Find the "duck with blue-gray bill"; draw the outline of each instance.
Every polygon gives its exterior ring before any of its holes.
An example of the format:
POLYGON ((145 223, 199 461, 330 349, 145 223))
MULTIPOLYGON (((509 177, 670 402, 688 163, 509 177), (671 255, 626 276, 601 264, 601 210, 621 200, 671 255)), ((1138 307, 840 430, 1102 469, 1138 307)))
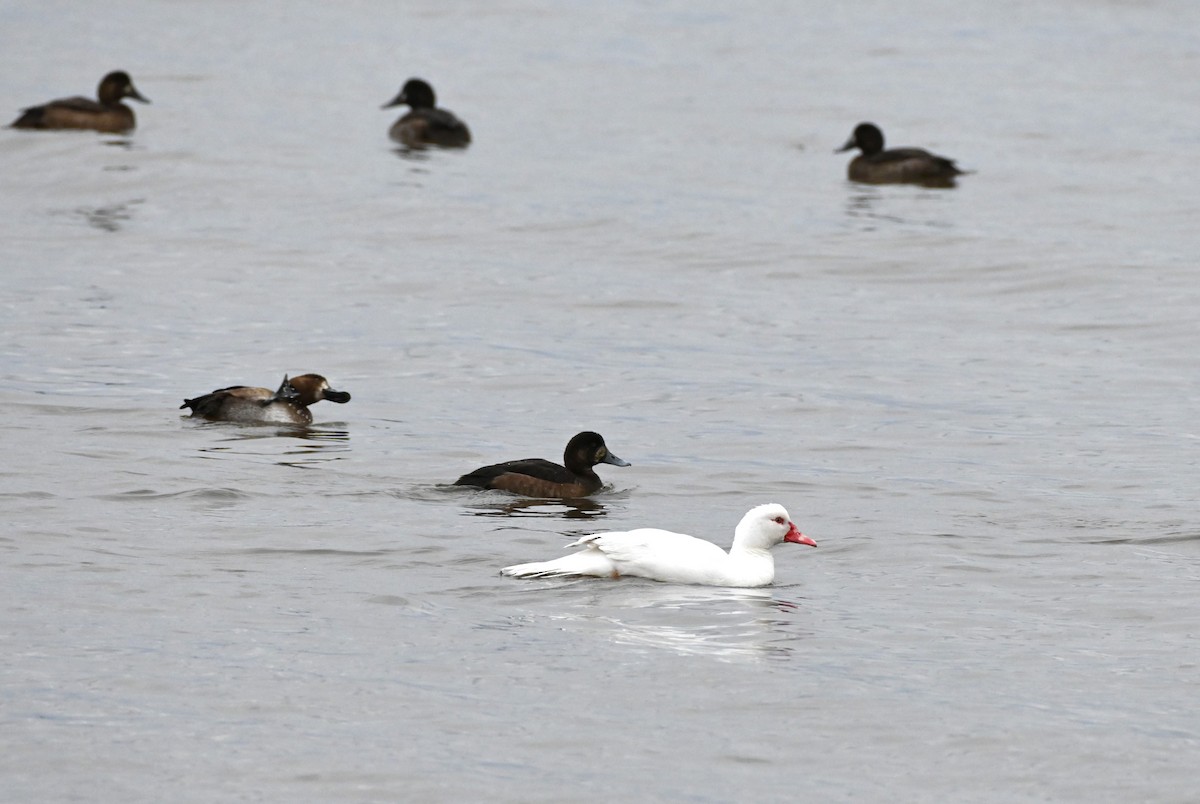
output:
POLYGON ((449 110, 436 107, 436 96, 430 84, 418 78, 412 78, 407 81, 396 96, 381 108, 385 109, 403 105, 409 106, 410 110, 396 121, 389 130, 390 138, 409 148, 420 149, 432 145, 451 148, 463 148, 471 143, 471 135, 467 126, 449 110))
POLYGON ((883 132, 872 123, 865 122, 858 125, 839 153, 857 148, 862 152, 850 162, 848 168, 848 178, 852 181, 871 184, 908 183, 937 188, 947 188, 955 186, 957 176, 965 174, 956 165, 954 160, 933 154, 923 149, 909 147, 885 150, 883 132))
POLYGON ((79 96, 54 100, 42 105, 25 108, 18 119, 11 124, 11 128, 42 130, 82 129, 110 133, 125 133, 135 128, 136 120, 132 109, 120 102, 124 98, 150 103, 134 86, 129 75, 123 71, 113 71, 104 76, 98 87, 96 100, 79 96))
POLYGON ((482 467, 460 477, 455 485, 501 490, 530 497, 571 499, 585 497, 600 490, 604 484, 592 467, 602 463, 623 467, 631 465, 609 451, 602 436, 592 430, 577 433, 565 447, 562 466, 544 459, 533 458, 509 461, 482 467))

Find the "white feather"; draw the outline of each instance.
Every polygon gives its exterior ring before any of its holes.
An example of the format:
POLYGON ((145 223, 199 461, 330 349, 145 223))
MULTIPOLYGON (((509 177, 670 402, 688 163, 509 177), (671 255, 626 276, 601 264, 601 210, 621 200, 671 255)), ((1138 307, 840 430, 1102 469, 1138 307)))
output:
MULTIPOLYGON (((771 504, 756 507, 744 516, 736 529, 733 544, 728 553, 713 543, 683 534, 652 528, 588 535, 566 546, 584 548, 555 560, 514 565, 501 569, 502 574, 513 577, 591 576, 616 578, 632 576, 667 582, 739 587, 765 586, 774 579, 774 562, 769 549, 782 542, 791 531, 800 536, 783 506, 771 504)), ((803 543, 816 545, 809 539, 803 543)))

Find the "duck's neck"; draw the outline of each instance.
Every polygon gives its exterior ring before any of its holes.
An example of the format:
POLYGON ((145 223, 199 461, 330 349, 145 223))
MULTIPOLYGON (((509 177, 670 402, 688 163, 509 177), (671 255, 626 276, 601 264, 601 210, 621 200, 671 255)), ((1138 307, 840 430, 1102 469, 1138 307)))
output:
POLYGON ((748 546, 735 541, 728 554, 727 569, 730 585, 743 586, 762 586, 770 584, 774 577, 774 561, 770 549, 748 546))
POLYGON ((580 463, 574 462, 570 463, 564 462, 564 466, 575 476, 598 484, 601 482, 599 477, 592 466, 585 463, 580 463))
POLYGON ((729 555, 732 560, 761 561, 762 560, 773 561, 772 554, 769 548, 752 546, 735 542, 729 551, 729 555))

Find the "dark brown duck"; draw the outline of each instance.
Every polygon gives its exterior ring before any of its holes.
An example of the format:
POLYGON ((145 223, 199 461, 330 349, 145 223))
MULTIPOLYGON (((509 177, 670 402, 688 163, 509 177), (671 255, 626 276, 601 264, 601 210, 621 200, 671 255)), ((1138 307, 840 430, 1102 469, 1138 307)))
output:
POLYGON ((585 431, 573 436, 564 450, 563 465, 536 458, 510 461, 482 467, 460 477, 454 485, 502 490, 531 497, 552 498, 581 498, 597 492, 604 484, 592 467, 600 463, 625 467, 631 464, 610 453, 602 436, 595 432, 585 431))
POLYGON ((852 160, 848 167, 848 178, 853 181, 874 184, 897 183, 911 183, 930 187, 947 188, 956 186, 956 177, 963 174, 952 159, 939 156, 922 149, 910 147, 884 150, 884 133, 872 123, 861 123, 855 129, 852 135, 838 152, 843 152, 858 148, 862 152, 852 160))
POLYGON ((407 81, 395 98, 380 108, 385 109, 407 104, 411 110, 396 121, 389 130, 389 136, 394 140, 410 148, 423 148, 430 145, 445 147, 465 147, 471 143, 471 135, 467 126, 450 111, 436 107, 436 98, 433 88, 426 82, 416 77, 407 81))
POLYGON ((103 77, 97 91, 98 100, 81 97, 64 98, 24 109, 22 114, 10 127, 21 129, 86 129, 109 133, 123 133, 131 130, 137 125, 132 109, 120 102, 124 98, 130 98, 144 103, 151 103, 134 86, 129 75, 123 71, 114 71, 103 77))

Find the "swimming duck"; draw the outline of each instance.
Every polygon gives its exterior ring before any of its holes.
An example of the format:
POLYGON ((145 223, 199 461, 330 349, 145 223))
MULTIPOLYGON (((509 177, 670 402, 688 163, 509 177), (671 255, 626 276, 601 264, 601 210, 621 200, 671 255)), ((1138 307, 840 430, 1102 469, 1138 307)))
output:
POLYGON ((767 504, 755 507, 745 514, 736 527, 731 549, 727 552, 713 543, 684 534, 653 528, 595 534, 583 537, 567 545, 584 549, 554 560, 514 565, 501 569, 503 575, 520 578, 571 576, 590 576, 617 579, 623 576, 639 577, 662 582, 730 587, 756 587, 770 585, 774 579, 774 560, 769 550, 783 541, 816 547, 816 542, 799 531, 782 505, 767 504))
POLYGON ((272 392, 269 388, 236 386, 219 389, 193 399, 186 399, 179 409, 192 408, 191 416, 210 420, 246 423, 311 424, 313 419, 309 407, 322 399, 341 404, 351 400, 350 393, 333 390, 324 377, 317 374, 304 374, 289 379, 286 375, 278 390, 272 392))
POLYGON ((583 431, 574 436, 565 447, 562 466, 543 459, 527 459, 510 461, 482 467, 460 477, 454 484, 507 491, 531 497, 550 498, 580 498, 594 493, 602 487, 602 482, 592 467, 600 463, 626 467, 631 464, 610 453, 602 436, 595 432, 583 431))
POLYGON ((134 86, 129 75, 123 71, 114 71, 104 76, 97 89, 98 101, 82 97, 73 97, 54 100, 42 105, 25 108, 18 119, 12 123, 11 127, 21 129, 88 129, 109 133, 123 133, 134 129, 136 120, 133 111, 119 101, 126 97, 145 103, 151 103, 134 86))
POLYGON ((870 123, 861 123, 855 129, 852 135, 838 153, 858 148, 862 152, 848 164, 848 178, 853 181, 875 184, 890 183, 912 183, 930 187, 953 187, 957 176, 964 174, 951 159, 935 155, 918 148, 904 148, 884 150, 884 135, 878 127, 870 123))
POLYGON ((436 107, 435 90, 426 82, 415 77, 407 81, 395 98, 381 108, 385 109, 403 105, 411 106, 411 110, 398 119, 389 130, 389 136, 394 140, 410 148, 422 148, 428 145, 436 145, 446 147, 466 147, 471 141, 469 128, 450 111, 436 107))

